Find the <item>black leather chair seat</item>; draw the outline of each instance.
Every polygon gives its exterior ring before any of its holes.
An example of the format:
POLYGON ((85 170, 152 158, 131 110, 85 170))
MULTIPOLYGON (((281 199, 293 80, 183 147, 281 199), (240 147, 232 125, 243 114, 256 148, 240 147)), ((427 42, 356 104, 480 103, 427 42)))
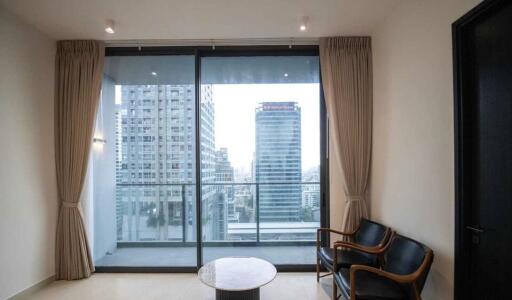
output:
MULTIPOLYGON (((370 272, 358 271, 356 274, 356 299, 367 300, 386 300, 407 299, 406 294, 402 287, 398 283, 370 272)), ((344 268, 339 270, 334 276, 336 282, 340 288, 341 292, 346 299, 350 299, 350 269, 344 268)))
MULTIPOLYGON (((337 250, 338 254, 337 259, 338 267, 349 268, 352 264, 367 265, 373 266, 377 264, 377 261, 375 256, 369 254, 354 250, 337 250)), ((333 248, 321 247, 319 252, 319 256, 322 261, 326 267, 330 267, 332 272, 333 258, 333 248)))

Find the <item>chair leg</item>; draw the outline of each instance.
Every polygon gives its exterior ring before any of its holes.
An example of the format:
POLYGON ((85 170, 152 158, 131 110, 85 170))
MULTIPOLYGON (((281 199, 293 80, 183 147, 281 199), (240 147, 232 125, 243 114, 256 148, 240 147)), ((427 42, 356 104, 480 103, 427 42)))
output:
POLYGON ((320 277, 320 269, 319 262, 320 264, 319 259, 317 255, 316 265, 316 269, 317 281, 318 284, 320 277))
POLYGON ((337 294, 337 286, 333 275, 333 281, 332 296, 332 300, 337 300, 338 296, 337 298, 338 295, 337 294))

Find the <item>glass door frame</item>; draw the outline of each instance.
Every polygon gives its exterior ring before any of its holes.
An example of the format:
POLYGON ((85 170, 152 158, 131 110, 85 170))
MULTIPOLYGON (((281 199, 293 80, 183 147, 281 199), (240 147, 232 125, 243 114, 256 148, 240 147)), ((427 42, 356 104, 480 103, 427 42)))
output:
MULTIPOLYGON (((319 45, 265 45, 263 46, 192 46, 174 47, 162 46, 140 47, 105 47, 105 56, 136 56, 195 55, 195 61, 195 148, 196 208, 196 243, 189 243, 195 246, 197 255, 196 266, 136 267, 115 266, 111 267, 96 267, 96 272, 100 272, 169 273, 196 273, 203 264, 202 218, 201 197, 202 186, 201 177, 201 154, 200 140, 201 132, 200 98, 201 84, 201 57, 276 56, 319 56, 319 45)), ((328 120, 325 104, 321 74, 319 70, 320 110, 320 189, 320 227, 328 228, 330 223, 329 194, 329 153, 328 120)), ((279 264, 275 266, 279 272, 314 272, 316 264, 291 264, 287 265, 279 264)), ((329 234, 321 234, 322 246, 329 246, 329 234)), ((265 246, 281 242, 264 242, 265 246)), ((232 244, 226 241, 226 245, 232 244)), ((316 243, 312 242, 312 246, 316 243)))

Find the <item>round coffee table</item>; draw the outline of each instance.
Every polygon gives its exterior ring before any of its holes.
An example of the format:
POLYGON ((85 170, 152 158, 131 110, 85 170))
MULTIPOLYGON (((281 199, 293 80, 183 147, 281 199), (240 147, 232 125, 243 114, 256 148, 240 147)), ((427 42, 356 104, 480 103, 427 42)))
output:
POLYGON ((276 268, 272 264, 265 260, 253 257, 228 257, 215 260, 208 263, 201 267, 198 274, 201 281, 205 284, 216 289, 216 300, 255 300, 260 299, 259 288, 264 285, 272 281, 275 277, 277 273, 276 268))

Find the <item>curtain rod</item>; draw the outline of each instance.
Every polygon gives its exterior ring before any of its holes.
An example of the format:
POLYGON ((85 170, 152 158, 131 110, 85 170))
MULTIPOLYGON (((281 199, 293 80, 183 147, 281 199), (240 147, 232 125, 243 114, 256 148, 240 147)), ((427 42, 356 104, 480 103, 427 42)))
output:
POLYGON ((134 47, 165 46, 234 46, 277 45, 318 45, 318 38, 255 38, 251 39, 177 39, 167 40, 163 39, 141 40, 106 40, 104 44, 108 47, 134 47))

